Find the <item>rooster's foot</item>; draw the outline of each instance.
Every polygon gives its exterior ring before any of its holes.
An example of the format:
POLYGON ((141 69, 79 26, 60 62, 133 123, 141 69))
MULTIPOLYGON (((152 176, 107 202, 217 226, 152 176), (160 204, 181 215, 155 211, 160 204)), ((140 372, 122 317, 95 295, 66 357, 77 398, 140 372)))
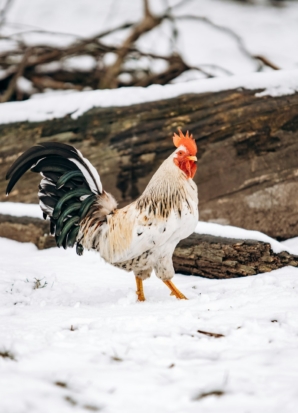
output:
POLYGON ((136 281, 137 289, 136 293, 138 298, 138 301, 145 301, 145 299, 143 287, 143 280, 137 277, 135 277, 136 281))
POLYGON ((172 295, 179 299, 187 299, 178 289, 170 280, 166 281, 163 281, 171 291, 171 295, 172 295))

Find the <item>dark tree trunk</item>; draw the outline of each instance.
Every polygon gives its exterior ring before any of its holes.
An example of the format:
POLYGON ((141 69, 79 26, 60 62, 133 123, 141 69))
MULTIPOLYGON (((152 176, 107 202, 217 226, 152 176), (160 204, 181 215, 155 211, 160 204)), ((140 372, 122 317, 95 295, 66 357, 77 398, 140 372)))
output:
MULTIPOLYGON (((197 275, 209 278, 231 278, 258 274, 266 272, 289 265, 298 266, 298 256, 292 255, 284 251, 278 254, 272 252, 270 244, 254 240, 239 240, 194 233, 189 237, 179 243, 174 253, 173 258, 174 267, 176 272, 188 275, 197 275)), ((55 247, 55 239, 48 234, 49 230, 49 221, 45 221, 37 218, 23 217, 16 217, 0 214, 0 237, 4 237, 23 242, 32 242, 40 249, 55 247)))
MULTIPOLYGON (((199 190, 201 220, 230 224, 250 229, 258 229, 274 237, 284 239, 298 235, 298 155, 298 93, 287 96, 277 97, 266 96, 256 97, 256 93, 262 90, 236 90, 182 96, 173 99, 118 108, 94 108, 75 120, 70 117, 35 123, 25 122, 0 126, 0 200, 6 201, 4 176, 11 163, 26 149, 39 141, 54 140, 74 144, 98 168, 105 188, 115 195, 121 207, 130 202, 141 194, 152 175, 167 156, 173 151, 172 134, 178 127, 193 132, 198 144, 198 171, 195 177, 199 190)), ((35 202, 39 177, 30 173, 17 185, 8 200, 14 201, 35 202)))

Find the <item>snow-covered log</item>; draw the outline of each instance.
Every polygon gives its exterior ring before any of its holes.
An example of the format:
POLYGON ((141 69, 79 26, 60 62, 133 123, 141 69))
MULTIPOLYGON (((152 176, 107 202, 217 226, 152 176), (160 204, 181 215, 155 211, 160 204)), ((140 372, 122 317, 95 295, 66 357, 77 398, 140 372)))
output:
MULTIPOLYGON (((197 275, 209 278, 231 278, 252 275, 267 272, 289 265, 294 266, 298 266, 298 256, 290 254, 285 251, 278 253, 274 253, 269 242, 264 242, 257 240, 248 240, 228 238, 193 233, 191 236, 179 243, 174 253, 173 258, 174 267, 176 272, 188 275, 197 275)), ((48 235, 49 229, 49 222, 38 218, 28 217, 17 217, 9 215, 0 214, 0 237, 4 237, 23 242, 32 242, 40 249, 50 248, 56 246, 54 237, 48 235)))
MULTIPOLYGON (((201 220, 229 224, 249 229, 257 229, 276 238, 285 239, 298 235, 298 206, 297 202, 298 184, 298 71, 251 75, 247 78, 215 79, 163 87, 120 89, 112 91, 103 91, 75 93, 64 96, 52 96, 19 103, 1 104, 0 112, 0 200, 5 201, 5 174, 9 166, 24 150, 40 141, 50 140, 67 142, 76 146, 99 170, 104 187, 113 194, 122 206, 137 198, 143 191, 150 178, 167 156, 173 151, 172 134, 178 127, 192 132, 198 143, 198 171, 195 178, 198 185, 200 202, 200 216, 201 220)), ((36 190, 39 177, 29 173, 18 184, 10 197, 10 201, 37 202, 36 190)))
POLYGON ((186 239, 181 241, 176 248, 173 256, 173 260, 175 271, 179 273, 203 276, 209 278, 232 278, 258 274, 271 271, 289 265, 296 267, 298 266, 298 256, 290 254, 286 250, 275 254, 272 250, 270 243, 254 240, 233 239, 195 233, 186 239))

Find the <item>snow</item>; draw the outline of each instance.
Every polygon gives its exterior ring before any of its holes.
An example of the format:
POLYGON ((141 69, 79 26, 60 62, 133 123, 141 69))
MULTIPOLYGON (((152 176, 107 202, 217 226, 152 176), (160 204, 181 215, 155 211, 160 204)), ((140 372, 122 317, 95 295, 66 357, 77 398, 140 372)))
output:
POLYGON ((293 243, 287 242, 279 242, 265 234, 261 232, 252 230, 248 230, 234 226, 224 225, 219 224, 215 223, 205 222, 199 221, 197 226, 195 232, 202 234, 207 234, 215 236, 230 238, 239 239, 257 240, 271 244, 271 247, 274 253, 278 253, 282 251, 287 251, 293 254, 297 254, 297 247, 295 251, 295 248, 297 241, 294 239, 293 243))
POLYGON ((298 237, 294 237, 294 238, 289 239, 282 242, 282 245, 285 246, 287 247, 285 248, 290 248, 293 253, 297 255, 298 255, 298 237))
MULTIPOLYGON (((180 301, 169 295, 169 290, 154 275, 144 283, 146 303, 136 302, 134 274, 124 272, 104 262, 98 254, 85 251, 83 257, 76 256, 75 250, 52 249, 40 251, 33 245, 0 238, 0 386, 1 390, 0 413, 48 413, 55 411, 60 413, 94 411, 130 413, 159 411, 170 413, 214 412, 295 413, 297 404, 298 360, 297 336, 298 332, 298 269, 289 267, 252 277, 223 280, 212 280, 176 274, 175 283, 187 297, 189 301, 180 301), (202 334, 198 330, 224 335, 218 338, 202 334)), ((284 248, 298 252, 298 238, 280 243, 258 232, 210 223, 198 222, 197 232, 227 237, 260 239, 271 243, 276 252, 284 248)), ((41 212, 37 204, 0 203, 0 213, 41 217, 41 212)))
POLYGON ((147 88, 138 87, 124 88, 113 90, 101 90, 81 92, 63 93, 48 95, 36 95, 40 98, 36 98, 22 102, 15 102, 5 103, 0 105, 0 124, 13 122, 34 121, 40 121, 63 117, 70 114, 73 119, 77 118, 87 111, 95 107, 129 106, 135 104, 173 98, 184 94, 214 92, 232 89, 243 88, 253 90, 264 89, 263 94, 278 96, 292 94, 298 91, 298 70, 293 70, 289 71, 278 71, 270 73, 256 73, 240 76, 234 76, 226 78, 219 78, 199 80, 171 85, 153 85, 147 88))
POLYGON ((18 217, 25 216, 36 218, 42 218, 42 212, 38 204, 26 204, 22 203, 6 202, 0 202, 0 214, 5 214, 18 217))
POLYGON ((77 257, 74 250, 51 249, 39 251, 31 244, 22 244, 0 237, 0 315, 1 319, 0 340, 0 354, 7 352, 13 359, 0 357, 0 411, 7 413, 49 413, 55 411, 61 413, 94 411, 130 413, 159 411, 165 413, 220 412, 293 413, 297 410, 298 354, 297 340, 298 330, 298 270, 290 267, 253 277, 224 280, 212 280, 189 276, 175 275, 175 283, 187 297, 189 301, 179 301, 169 295, 169 290, 153 275, 144 285, 147 302, 136 303, 134 277, 103 262, 97 253, 84 253, 84 257, 77 257), (225 335, 220 338, 211 337, 197 332, 199 330, 225 335), (223 392, 219 397, 212 392, 223 392), (40 288, 35 288, 38 279, 40 288))

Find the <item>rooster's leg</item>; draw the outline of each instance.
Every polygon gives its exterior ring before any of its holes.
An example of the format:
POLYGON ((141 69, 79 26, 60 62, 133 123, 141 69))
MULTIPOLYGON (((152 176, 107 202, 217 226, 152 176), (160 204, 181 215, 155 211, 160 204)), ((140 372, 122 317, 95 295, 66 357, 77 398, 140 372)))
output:
POLYGON ((166 281, 163 281, 171 291, 171 295, 174 295, 176 298, 181 299, 187 299, 178 289, 170 280, 166 281))
POLYGON ((138 297, 138 301, 145 301, 145 299, 143 287, 143 280, 136 276, 135 279, 136 279, 136 283, 137 289, 136 293, 138 297))

